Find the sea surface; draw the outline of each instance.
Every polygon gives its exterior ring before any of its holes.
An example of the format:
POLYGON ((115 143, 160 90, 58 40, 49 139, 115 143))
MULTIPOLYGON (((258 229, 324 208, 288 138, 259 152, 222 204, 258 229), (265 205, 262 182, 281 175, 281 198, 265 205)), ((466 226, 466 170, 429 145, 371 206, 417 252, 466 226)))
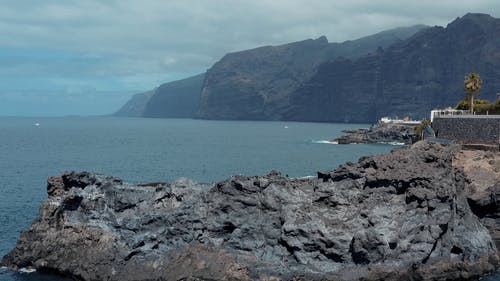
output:
MULTIPOLYGON (((173 181, 181 177, 185 177, 202 182, 220 181, 236 174, 251 175, 264 174, 272 170, 278 170, 291 177, 315 176, 318 170, 331 170, 348 161, 355 161, 362 156, 389 152, 394 146, 386 144, 360 144, 342 145, 332 144, 327 141, 342 135, 341 130, 368 127, 368 124, 342 124, 281 122, 213 121, 182 119, 155 119, 99 117, 29 118, 0 117, 0 258, 14 247, 20 231, 27 228, 37 216, 39 206, 46 197, 46 180, 48 176, 56 175, 68 170, 89 171, 117 176, 129 182, 173 181)), ((23 273, 0 269, 0 281, 60 281, 66 280, 55 276, 34 273, 23 273)), ((494 277, 483 280, 500 280, 494 277)))

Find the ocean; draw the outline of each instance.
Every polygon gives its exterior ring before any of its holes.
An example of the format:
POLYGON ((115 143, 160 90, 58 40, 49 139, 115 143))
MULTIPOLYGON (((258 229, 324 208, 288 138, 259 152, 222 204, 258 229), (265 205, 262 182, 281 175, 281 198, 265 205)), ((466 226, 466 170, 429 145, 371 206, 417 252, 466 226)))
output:
MULTIPOLYGON (((362 156, 389 152, 394 146, 386 144, 362 144, 340 145, 332 144, 327 141, 341 135, 343 130, 370 126, 366 124, 340 124, 318 123, 238 121, 214 121, 183 119, 158 119, 101 117, 27 118, 1 117, 0 125, 0 257, 14 247, 20 231, 26 229, 37 216, 39 206, 46 197, 46 177, 71 170, 90 171, 117 176, 129 182, 173 181, 181 177, 185 177, 202 182, 220 181, 236 174, 249 175, 264 174, 272 170, 279 170, 282 174, 291 177, 315 176, 318 170, 331 170, 348 161, 354 162, 362 156)), ((0 269, 0 281, 61 281, 66 279, 35 273, 23 273, 0 269)), ((489 281, 496 280, 500 278, 488 278, 489 281)))

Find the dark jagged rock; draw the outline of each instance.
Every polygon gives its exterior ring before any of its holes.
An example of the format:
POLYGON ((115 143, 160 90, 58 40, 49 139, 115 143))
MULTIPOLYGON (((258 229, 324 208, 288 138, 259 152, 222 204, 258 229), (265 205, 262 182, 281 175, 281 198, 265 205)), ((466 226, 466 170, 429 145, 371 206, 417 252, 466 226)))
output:
POLYGON ((342 135, 342 136, 331 141, 332 143, 336 142, 339 144, 350 144, 365 143, 369 143, 367 135, 369 129, 358 129, 354 130, 346 130, 342 132, 347 133, 347 135, 342 135))
POLYGON ((49 179, 48 190, 49 196, 40 209, 40 216, 20 237, 16 247, 2 259, 2 264, 13 269, 28 267, 64 274, 85 280, 293 280, 467 280, 493 270, 497 262, 496 249, 487 230, 472 213, 466 200, 466 178, 462 170, 452 167, 452 159, 459 147, 425 143, 418 143, 410 147, 398 149, 388 154, 362 158, 357 164, 349 163, 334 171, 321 173, 319 179, 289 179, 276 172, 263 176, 236 176, 216 184, 201 184, 186 180, 169 183, 135 185, 124 183, 117 178, 87 173, 68 173, 49 179))
POLYGON ((417 125, 413 124, 395 123, 386 123, 380 122, 373 125, 368 129, 360 129, 343 131, 348 134, 332 140, 340 144, 363 143, 396 143, 411 144, 419 140, 415 132, 417 125))
POLYGON ((500 152, 496 152, 475 150, 468 150, 458 153, 454 160, 454 165, 463 169, 470 182, 470 187, 467 199, 473 213, 479 217, 483 225, 488 228, 492 237, 496 244, 497 248, 500 248, 500 152))

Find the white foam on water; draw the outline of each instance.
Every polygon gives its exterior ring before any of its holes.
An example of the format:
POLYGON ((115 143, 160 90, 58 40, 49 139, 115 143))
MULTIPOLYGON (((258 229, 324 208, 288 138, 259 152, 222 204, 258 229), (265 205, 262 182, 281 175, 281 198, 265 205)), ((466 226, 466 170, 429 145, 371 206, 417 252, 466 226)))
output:
POLYGON ((378 143, 384 144, 397 146, 401 146, 405 145, 405 143, 399 142, 380 142, 378 143))
POLYGON ((21 273, 25 273, 29 274, 30 273, 36 272, 36 269, 30 268, 23 268, 19 269, 20 274, 21 273))
POLYGON ((321 140, 313 140, 310 142, 320 144, 337 144, 339 143, 335 141, 321 140))
POLYGON ((297 179, 303 179, 316 178, 316 176, 309 175, 307 176, 300 177, 297 179))

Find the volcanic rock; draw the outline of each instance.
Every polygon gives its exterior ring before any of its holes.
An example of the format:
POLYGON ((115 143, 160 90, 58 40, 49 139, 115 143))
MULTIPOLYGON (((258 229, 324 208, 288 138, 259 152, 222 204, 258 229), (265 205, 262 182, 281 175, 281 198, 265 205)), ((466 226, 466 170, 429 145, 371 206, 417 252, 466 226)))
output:
POLYGON ((368 129, 347 130, 343 132, 348 134, 332 140, 340 144, 363 143, 394 143, 411 144, 419 140, 415 132, 417 125, 413 124, 399 123, 388 123, 380 122, 373 125, 368 129))
POLYGON ((496 248, 488 231, 471 211, 466 198, 468 180, 461 169, 452 166, 452 160, 460 147, 420 142, 410 147, 397 149, 388 154, 362 158, 358 163, 348 163, 333 171, 320 173, 318 179, 290 179, 275 172, 262 176, 238 176, 213 184, 203 184, 184 179, 171 183, 127 184, 117 178, 90 173, 73 172, 50 178, 47 189, 49 196, 40 209, 40 215, 27 230, 22 233, 15 248, 3 258, 1 264, 12 269, 29 268, 53 272, 84 280, 333 280, 466 280, 493 271, 497 262, 496 248))
POLYGON ((470 183, 468 190, 467 200, 474 214, 478 216, 483 225, 489 229, 490 233, 498 249, 500 246, 500 152, 496 152, 475 150, 465 150, 457 154, 453 161, 454 166, 462 168, 470 183))

